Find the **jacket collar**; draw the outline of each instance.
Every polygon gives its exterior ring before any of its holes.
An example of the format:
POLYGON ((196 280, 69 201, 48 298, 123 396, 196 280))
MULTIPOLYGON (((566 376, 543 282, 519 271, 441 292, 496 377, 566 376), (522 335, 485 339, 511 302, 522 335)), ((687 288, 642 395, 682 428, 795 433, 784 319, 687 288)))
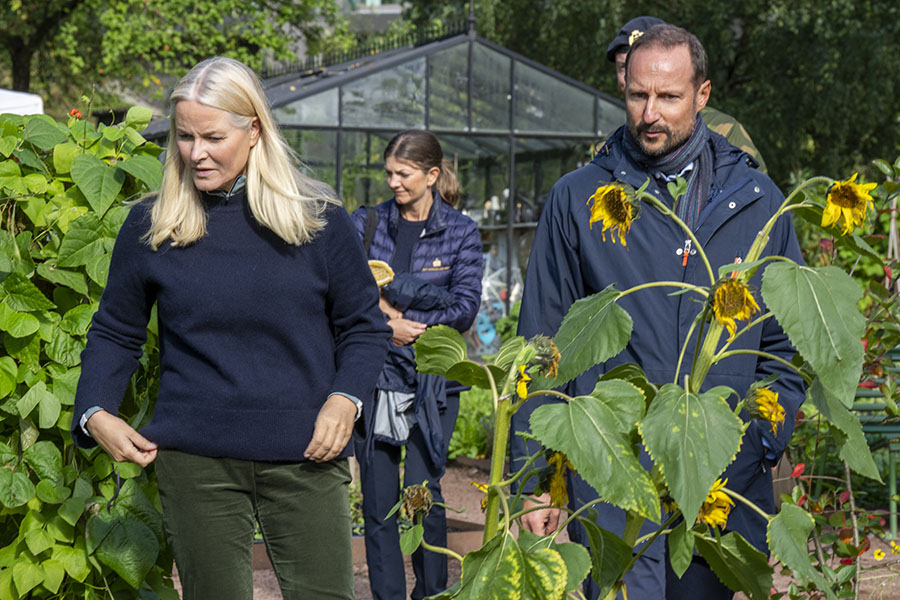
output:
MULTIPOLYGON (((443 230, 446 226, 448 206, 443 200, 437 190, 433 188, 433 203, 428 216, 425 222, 424 235, 429 235, 443 230)), ((390 237, 395 240, 400 217, 398 206, 395 201, 391 201, 388 224, 390 237)))

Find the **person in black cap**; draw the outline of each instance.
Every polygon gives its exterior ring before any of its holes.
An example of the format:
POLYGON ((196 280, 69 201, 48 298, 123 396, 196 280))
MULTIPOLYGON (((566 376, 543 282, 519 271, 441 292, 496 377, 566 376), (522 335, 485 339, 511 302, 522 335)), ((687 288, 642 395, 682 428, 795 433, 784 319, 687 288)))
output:
MULTIPOLYGON (((625 91, 625 67, 628 51, 634 41, 640 37, 652 26, 666 23, 661 19, 651 16, 640 16, 630 20, 624 24, 616 36, 608 46, 606 56, 608 61, 615 64, 618 88, 623 95, 625 91)), ((728 142, 744 151, 753 158, 761 172, 767 173, 767 168, 760 152, 753 142, 745 128, 733 117, 712 107, 708 106, 701 111, 701 116, 708 128, 726 138, 728 142)))

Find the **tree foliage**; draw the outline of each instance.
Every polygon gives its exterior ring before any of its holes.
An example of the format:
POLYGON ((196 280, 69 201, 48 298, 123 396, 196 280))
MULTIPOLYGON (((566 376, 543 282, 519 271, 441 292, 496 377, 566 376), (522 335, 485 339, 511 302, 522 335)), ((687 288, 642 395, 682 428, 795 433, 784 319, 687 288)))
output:
POLYGON ((39 92, 51 107, 66 107, 94 87, 101 92, 94 104, 116 95, 125 95, 130 87, 139 95, 148 97, 163 90, 166 76, 179 76, 199 60, 214 55, 232 56, 259 70, 267 60, 294 59, 301 42, 311 54, 345 47, 351 39, 334 0, 13 0, 0 7, 0 41, 5 51, 0 60, 0 83, 18 90, 39 92))
MULTIPOLYGON (((614 70, 605 57, 607 46, 623 23, 638 15, 654 15, 693 31, 704 44, 710 57, 710 76, 713 86, 711 105, 741 120, 766 159, 774 179, 786 188, 789 174, 803 167, 815 172, 850 174, 877 156, 895 156, 900 148, 900 103, 895 61, 900 54, 900 5, 890 0, 748 0, 744 2, 714 3, 692 0, 675 3, 665 0, 609 0, 590 2, 576 0, 482 0, 476 1, 477 33, 599 89, 617 95, 614 70)), ((405 16, 417 26, 436 18, 458 18, 467 15, 469 1, 412 0, 405 16)))

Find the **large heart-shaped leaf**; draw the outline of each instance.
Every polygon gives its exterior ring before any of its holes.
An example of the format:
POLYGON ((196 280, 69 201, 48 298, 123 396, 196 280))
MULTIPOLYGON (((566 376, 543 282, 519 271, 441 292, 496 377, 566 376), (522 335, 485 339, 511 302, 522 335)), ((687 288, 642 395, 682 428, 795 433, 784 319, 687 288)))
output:
POLYGON ((564 319, 554 339, 561 355, 558 372, 554 385, 559 385, 573 379, 595 365, 603 362, 616 355, 624 349, 631 335, 633 321, 626 311, 615 303, 621 293, 611 286, 602 291, 578 300, 572 305, 564 319))
POLYGON ((162 174, 162 164, 155 158, 145 155, 134 155, 119 164, 119 167, 131 175, 145 184, 149 190, 157 190, 161 184, 162 174))
POLYGON ((77 581, 83 582, 92 571, 88 563, 88 554, 85 548, 85 537, 79 537, 75 542, 74 547, 72 546, 58 544, 53 547, 52 558, 62 564, 67 574, 77 581))
POLYGON ((484 389, 491 389, 489 379, 485 369, 490 369, 499 391, 505 377, 506 373, 494 365, 483 365, 467 359, 465 342, 458 331, 448 326, 440 325, 429 328, 417 338, 415 345, 417 368, 418 372, 440 375, 468 386, 474 386, 484 389))
POLYGON ((846 462, 853 470, 862 475, 880 482, 882 481, 878 468, 875 463, 861 424, 857 415, 847 408, 823 386, 821 379, 817 377, 809 389, 808 396, 823 416, 828 420, 829 424, 838 430, 832 438, 839 448, 839 457, 846 462))
POLYGON ((666 384, 659 391, 639 427, 645 446, 664 477, 671 495, 680 507, 687 522, 694 523, 701 506, 715 480, 734 459, 740 446, 742 433, 742 422, 733 412, 726 401, 728 393, 727 388, 715 388, 699 395, 687 392, 675 384, 666 384))
POLYGON ((13 578, 19 597, 29 597, 28 592, 43 582, 44 576, 40 566, 33 559, 23 552, 12 567, 13 578))
POLYGON ((743 591, 753 600, 767 600, 772 586, 772 569, 765 555, 750 544, 738 532, 729 532, 717 540, 701 535, 695 535, 696 548, 719 579, 733 591, 743 591))
POLYGON ((5 302, 0 305, 0 330, 5 331, 14 337, 19 338, 23 338, 30 335, 38 330, 39 326, 39 322, 37 318, 32 315, 25 312, 18 312, 5 302))
POLYGON ((96 521, 106 521, 108 529, 94 552, 98 560, 110 567, 135 589, 139 588, 144 578, 155 563, 159 550, 159 543, 155 534, 143 523, 131 518, 112 515, 102 509, 91 521, 96 525, 96 521))
MULTIPOLYGON (((659 523, 660 509, 657 493, 648 472, 641 465, 636 454, 637 450, 627 432, 631 429, 608 403, 598 397, 583 396, 566 403, 547 404, 537 408, 530 418, 532 432, 543 445, 565 453, 579 474, 606 500, 622 508, 632 511, 659 523)), ((620 381, 598 382, 595 393, 617 397, 624 405, 643 405, 643 393, 630 384, 620 381)))
POLYGON ((73 159, 71 166, 71 175, 73 180, 84 195, 93 210, 101 217, 114 202, 125 181, 125 172, 117 166, 107 164, 99 158, 90 154, 80 154, 73 159))
POLYGON ((3 290, 5 294, 3 301, 7 303, 10 308, 18 311, 27 312, 54 308, 55 304, 48 300, 38 288, 26 277, 18 273, 10 273, 3 282, 3 290))
POLYGON ((25 474, 21 472, 13 472, 7 469, 0 469, 0 504, 8 508, 16 508, 25 504, 35 496, 35 488, 33 484, 25 474))
POLYGON ((768 266, 764 274, 761 292, 766 304, 799 352, 813 367, 825 386, 847 407, 852 405, 860 375, 863 357, 862 339, 865 328, 865 319, 856 306, 861 294, 860 288, 847 273, 835 266, 812 267, 781 262, 768 266))
POLYGON ((548 548, 559 552, 566 565, 567 571, 567 578, 566 591, 571 591, 579 589, 584 579, 591 570, 591 556, 583 545, 571 542, 560 544, 556 544, 553 536, 538 536, 524 529, 519 531, 518 544, 524 551, 528 552, 543 548, 548 548))
POLYGON ((809 556, 808 537, 814 526, 814 521, 811 515, 801 508, 792 504, 784 503, 781 507, 780 511, 769 523, 767 530, 767 539, 772 555, 786 566, 793 570, 795 575, 801 579, 813 582, 817 590, 824 593, 829 600, 836 600, 836 596, 827 581, 810 563, 809 556))
POLYGON ((36 443, 31 446, 23 452, 23 457, 28 465, 43 479, 48 481, 57 486, 64 484, 62 456, 59 448, 52 442, 44 440, 36 443))
POLYGON ((68 231, 61 244, 58 257, 58 265, 62 267, 75 267, 85 265, 91 259, 106 252, 103 243, 100 220, 95 213, 86 213, 70 223, 68 231))
POLYGON ((632 548, 616 535, 597 526, 595 516, 586 518, 579 517, 579 520, 586 529, 589 540, 589 548, 592 565, 591 577, 600 587, 600 597, 605 597, 616 583, 624 574, 632 558, 633 552, 632 548))

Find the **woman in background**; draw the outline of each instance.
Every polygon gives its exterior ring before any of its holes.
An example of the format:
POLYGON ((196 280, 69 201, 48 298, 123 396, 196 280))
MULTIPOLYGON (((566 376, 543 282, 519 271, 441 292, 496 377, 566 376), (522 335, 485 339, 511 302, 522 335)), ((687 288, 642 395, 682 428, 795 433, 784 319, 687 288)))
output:
POLYGON ((212 58, 197 64, 175 87, 170 97, 173 109, 163 180, 158 196, 134 205, 117 237, 107 285, 88 336, 76 398, 72 436, 81 448, 100 444, 115 460, 155 466, 167 533, 186 599, 251 600, 253 595, 251 553, 255 524, 259 526, 285 599, 354 598, 349 504, 348 440, 361 410, 372 410, 370 398, 388 346, 389 331, 378 308, 377 289, 348 216, 328 187, 299 173, 295 156, 277 129, 258 78, 248 67, 230 58, 212 58), (152 421, 139 433, 116 414, 140 355, 153 303, 158 311, 161 376, 152 421))
MULTIPOLYGON (((460 384, 416 372, 413 342, 428 326, 442 324, 464 332, 472 325, 480 305, 482 272, 482 247, 476 223, 454 208, 460 194, 456 176, 436 137, 427 131, 413 130, 400 133, 389 142, 384 152, 387 182, 395 197, 373 208, 355 210, 352 218, 359 234, 367 243, 368 258, 387 262, 394 272, 394 280, 382 288, 380 306, 393 333, 393 343, 377 385, 376 409, 367 440, 357 440, 357 456, 360 464, 365 524, 365 539, 371 589, 374 600, 405 600, 407 596, 396 516, 385 518, 400 497, 399 469, 401 449, 405 444, 404 487, 426 481, 435 501, 443 501, 440 484, 450 440, 459 410, 460 384)), ((418 600, 447 588, 447 556, 419 548, 411 557, 416 581, 411 597, 418 600)), ((446 547, 446 510, 435 505, 424 520, 424 538, 429 544, 446 547)))

